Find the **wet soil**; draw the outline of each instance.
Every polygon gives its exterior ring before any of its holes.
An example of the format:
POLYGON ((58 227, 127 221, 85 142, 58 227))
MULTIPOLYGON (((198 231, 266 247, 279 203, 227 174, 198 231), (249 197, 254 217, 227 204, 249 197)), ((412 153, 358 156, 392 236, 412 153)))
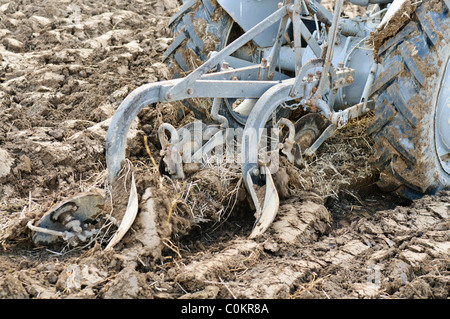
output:
POLYGON ((316 159, 308 164, 309 170, 298 172, 286 166, 288 188, 274 223, 262 237, 248 240, 255 218, 234 167, 224 172, 213 167, 189 175, 185 184, 161 179, 151 157, 159 164, 159 143, 156 132, 161 121, 188 121, 193 116, 169 105, 148 106, 139 116, 128 135, 127 158, 136 183, 139 200, 138 218, 123 240, 111 250, 105 250, 109 233, 103 239, 73 248, 58 246, 46 247, 33 244, 27 223, 36 221, 58 203, 82 192, 105 191, 116 211, 122 214, 127 203, 130 175, 126 175, 125 189, 109 193, 106 185, 105 138, 110 118, 122 100, 134 89, 143 84, 168 79, 170 72, 161 60, 162 53, 172 41, 167 22, 181 4, 174 0, 152 1, 136 0, 16 1, 0 0, 0 236, 0 298, 12 299, 117 298, 211 299, 224 298, 276 298, 289 299, 396 298, 447 299, 449 295, 450 240, 449 235, 450 191, 408 202, 376 189, 377 172, 368 166, 368 157, 372 151, 371 141, 360 128, 365 123, 354 124, 324 144, 316 159))

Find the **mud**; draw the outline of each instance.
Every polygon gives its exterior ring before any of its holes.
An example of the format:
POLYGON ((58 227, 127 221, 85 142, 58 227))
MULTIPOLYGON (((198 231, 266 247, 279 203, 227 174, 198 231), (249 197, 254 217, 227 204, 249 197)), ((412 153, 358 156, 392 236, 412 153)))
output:
POLYGON ((16 1, 0 0, 0 115, 0 298, 19 298, 52 299, 75 298, 209 298, 316 298, 320 299, 363 298, 449 298, 449 235, 450 191, 424 197, 411 203, 381 192, 376 187, 377 172, 371 168, 367 160, 373 152, 372 142, 365 132, 367 119, 352 123, 323 145, 316 158, 310 159, 302 170, 284 164, 283 193, 280 210, 273 224, 263 236, 255 240, 248 239, 254 222, 253 211, 247 201, 238 167, 210 165, 200 171, 193 169, 184 183, 172 181, 159 172, 159 143, 156 132, 161 121, 190 121, 192 117, 188 111, 164 104, 146 107, 135 121, 128 137, 127 165, 119 185, 105 185, 105 136, 111 116, 122 100, 135 88, 146 83, 167 79, 171 73, 161 61, 162 54, 171 42, 167 22, 181 4, 174 0, 154 1, 122 0, 97 2, 88 0, 66 1, 16 1), (122 241, 111 250, 104 250, 117 225, 112 222, 101 238, 75 248, 62 245, 47 247, 33 245, 27 221, 36 221, 58 203, 82 192, 102 191, 105 195, 105 211, 119 221, 128 202, 131 174, 135 176, 139 203, 138 218, 122 241))
POLYGON ((405 1, 393 16, 392 16, 383 23, 380 26, 377 30, 372 33, 369 40, 372 44, 374 49, 374 58, 378 60, 378 51, 380 47, 385 41, 393 36, 410 20, 412 15, 415 14, 415 10, 417 5, 414 1, 405 1))

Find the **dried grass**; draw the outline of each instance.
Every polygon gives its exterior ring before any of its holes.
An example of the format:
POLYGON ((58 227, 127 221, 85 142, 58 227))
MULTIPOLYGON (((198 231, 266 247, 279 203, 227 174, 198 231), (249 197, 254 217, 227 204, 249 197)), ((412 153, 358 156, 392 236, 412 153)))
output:
POLYGON ((338 198, 340 192, 344 191, 350 186, 360 183, 374 176, 375 172, 368 162, 369 158, 374 153, 372 138, 368 136, 366 132, 369 124, 372 120, 374 114, 369 114, 358 120, 353 121, 344 127, 340 129, 319 148, 316 158, 312 162, 308 163, 306 169, 298 171, 305 181, 309 180, 313 190, 325 199, 329 197, 338 198))
MULTIPOLYGON (((318 154, 312 162, 306 163, 306 168, 298 169, 286 161, 280 161, 281 165, 289 165, 291 182, 297 189, 290 193, 300 196, 302 191, 313 191, 325 200, 329 197, 338 198, 340 193, 345 192, 355 196, 348 188, 354 185, 371 179, 375 173, 374 169, 367 162, 373 151, 373 141, 366 133, 367 127, 373 118, 373 114, 369 114, 364 117, 354 121, 339 130, 319 148, 318 154)), ((203 158, 203 163, 200 171, 187 179, 183 188, 181 181, 168 181, 174 191, 176 203, 172 213, 185 216, 187 212, 194 223, 215 222, 211 228, 215 229, 225 221, 233 211, 237 202, 238 190, 243 187, 242 182, 241 166, 238 161, 227 162, 217 154, 209 154, 203 158)), ((234 148, 238 150, 236 157, 240 156, 239 148, 234 148)))
POLYGON ((180 187, 181 181, 174 182, 172 185, 179 193, 176 207, 172 210, 174 215, 178 214, 183 215, 187 210, 194 224, 209 222, 221 223, 226 220, 232 211, 237 201, 237 193, 242 182, 240 171, 240 166, 234 163, 220 163, 215 155, 211 155, 206 157, 200 171, 187 179, 184 189, 180 187))

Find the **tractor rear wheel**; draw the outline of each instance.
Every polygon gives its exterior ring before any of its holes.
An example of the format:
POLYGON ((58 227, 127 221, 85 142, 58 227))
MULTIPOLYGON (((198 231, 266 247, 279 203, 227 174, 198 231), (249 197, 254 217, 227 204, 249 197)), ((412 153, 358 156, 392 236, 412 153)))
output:
POLYGON ((370 161, 380 169, 379 187, 387 191, 393 191, 407 198, 414 199, 450 187, 450 34, 447 29, 450 24, 448 1, 438 0, 422 1, 412 16, 410 21, 392 37, 386 39, 377 52, 381 67, 380 74, 372 87, 372 95, 376 103, 375 118, 367 132, 374 137, 376 153, 370 161))

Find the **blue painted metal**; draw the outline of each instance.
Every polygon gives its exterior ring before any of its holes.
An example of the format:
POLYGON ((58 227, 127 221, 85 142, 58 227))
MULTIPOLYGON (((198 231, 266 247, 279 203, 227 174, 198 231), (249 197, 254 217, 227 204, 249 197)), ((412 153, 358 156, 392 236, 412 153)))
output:
MULTIPOLYGON (((279 0, 218 0, 218 2, 222 7, 242 29, 246 32, 273 13, 278 9, 279 0)), ((269 28, 262 34, 253 39, 256 45, 263 48, 272 46, 275 41, 278 29, 278 25, 276 24, 269 28)))

